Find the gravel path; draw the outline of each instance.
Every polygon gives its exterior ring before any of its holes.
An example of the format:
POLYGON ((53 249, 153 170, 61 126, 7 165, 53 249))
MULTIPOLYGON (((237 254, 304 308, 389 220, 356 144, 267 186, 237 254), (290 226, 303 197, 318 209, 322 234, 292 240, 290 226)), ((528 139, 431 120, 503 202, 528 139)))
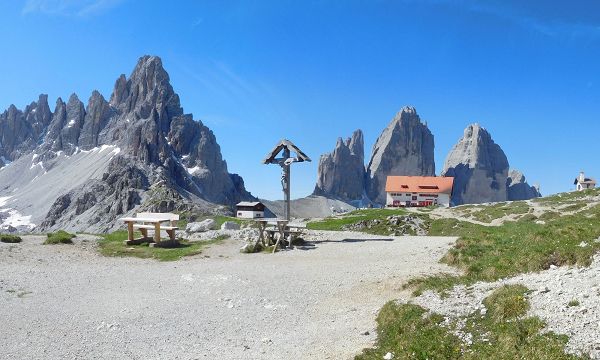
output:
POLYGON ((238 252, 240 244, 233 240, 209 249, 203 254, 180 261, 167 263, 131 258, 107 258, 97 255, 93 236, 78 238, 75 245, 43 246, 43 237, 27 236, 21 244, 0 244, 0 332, 4 334, 0 346, 0 353, 7 358, 50 359, 66 358, 111 359, 215 359, 348 359, 375 340, 374 322, 378 309, 388 300, 409 297, 399 288, 409 277, 454 270, 436 262, 454 242, 454 238, 412 237, 389 238, 348 232, 317 232, 307 237, 311 242, 302 249, 271 254, 242 254, 238 252))

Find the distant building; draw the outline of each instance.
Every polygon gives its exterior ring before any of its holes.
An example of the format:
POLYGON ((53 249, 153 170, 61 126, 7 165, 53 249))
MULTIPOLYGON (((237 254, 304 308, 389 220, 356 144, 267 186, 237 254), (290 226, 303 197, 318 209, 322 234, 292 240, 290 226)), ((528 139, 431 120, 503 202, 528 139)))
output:
POLYGON ((576 190, 578 191, 582 191, 588 189, 594 189, 596 186, 596 180, 592 178, 589 178, 585 177, 585 175, 583 171, 578 175, 580 176, 575 179, 574 185, 576 185, 576 190))
POLYGON ((388 176, 386 182, 386 206, 395 207, 413 207, 436 206, 442 206, 449 207, 453 188, 454 181, 454 177, 436 177, 414 176, 388 176))
POLYGON ((241 218, 248 218, 252 219, 257 218, 263 218, 265 211, 265 205, 260 202, 241 202, 236 205, 236 217, 241 218))

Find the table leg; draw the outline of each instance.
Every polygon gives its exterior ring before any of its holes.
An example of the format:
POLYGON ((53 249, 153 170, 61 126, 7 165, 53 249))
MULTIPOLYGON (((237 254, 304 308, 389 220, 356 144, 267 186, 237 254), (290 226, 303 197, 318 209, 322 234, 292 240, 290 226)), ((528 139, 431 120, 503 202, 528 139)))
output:
POLYGON ((154 239, 155 243, 159 243, 160 241, 160 223, 158 222, 156 223, 155 224, 155 230, 154 239))
POLYGON ((133 222, 129 221, 128 223, 127 221, 128 231, 128 240, 130 241, 134 240, 133 222))
POLYGON ((259 231, 259 242, 264 246, 265 246, 264 231, 266 227, 266 224, 264 224, 261 222, 258 223, 259 231))

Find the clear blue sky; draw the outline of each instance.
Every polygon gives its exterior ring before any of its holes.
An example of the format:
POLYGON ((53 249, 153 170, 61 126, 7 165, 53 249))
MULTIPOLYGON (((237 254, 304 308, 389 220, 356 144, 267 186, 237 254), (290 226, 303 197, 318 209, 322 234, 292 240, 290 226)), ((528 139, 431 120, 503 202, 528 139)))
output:
POLYGON ((52 110, 57 96, 65 98, 75 91, 85 103, 95 88, 108 98, 118 74, 129 74, 142 54, 160 55, 185 110, 214 130, 230 171, 243 175, 247 186, 257 197, 280 198, 279 169, 259 163, 279 138, 288 137, 314 159, 313 163, 296 165, 292 171, 293 197, 305 196, 313 191, 319 154, 333 150, 337 136, 348 136, 358 127, 365 132, 367 158, 376 137, 403 105, 413 105, 435 135, 437 172, 441 171, 446 155, 469 123, 478 122, 488 129, 507 154, 511 166, 522 170, 531 183, 540 182, 543 194, 569 190, 580 169, 600 178, 600 1, 284 1, 177 1, 165 6, 163 1, 105 0, 34 0, 0 2, 0 29, 2 49, 0 72, 0 109, 12 103, 22 108, 42 93, 48 93, 52 110))

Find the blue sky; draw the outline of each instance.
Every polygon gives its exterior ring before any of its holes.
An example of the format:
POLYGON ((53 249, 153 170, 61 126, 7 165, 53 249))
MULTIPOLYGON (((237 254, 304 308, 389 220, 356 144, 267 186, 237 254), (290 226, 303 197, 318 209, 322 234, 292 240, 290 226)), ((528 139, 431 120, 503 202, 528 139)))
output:
POLYGON ((52 109, 57 96, 66 98, 75 91, 85 103, 95 88, 108 98, 119 73, 129 74, 140 56, 150 54, 161 56, 186 113, 192 113, 214 131, 231 172, 240 173, 254 195, 272 199, 280 198, 279 169, 259 163, 279 138, 288 137, 313 158, 313 163, 296 165, 292 171, 292 196, 301 197, 313 192, 319 155, 332 150, 338 136, 348 137, 358 127, 365 132, 367 158, 378 135, 402 106, 413 105, 435 135, 437 172, 441 171, 445 157, 469 123, 478 122, 488 129, 505 151, 512 167, 523 171, 531 183, 539 183, 544 194, 569 190, 580 169, 600 178, 600 120, 600 3, 596 1, 398 1, 178 1, 168 5, 161 1, 109 0, 33 0, 0 2, 1 65, 0 70, 0 109, 13 103, 21 109, 43 92, 48 94, 52 109))

